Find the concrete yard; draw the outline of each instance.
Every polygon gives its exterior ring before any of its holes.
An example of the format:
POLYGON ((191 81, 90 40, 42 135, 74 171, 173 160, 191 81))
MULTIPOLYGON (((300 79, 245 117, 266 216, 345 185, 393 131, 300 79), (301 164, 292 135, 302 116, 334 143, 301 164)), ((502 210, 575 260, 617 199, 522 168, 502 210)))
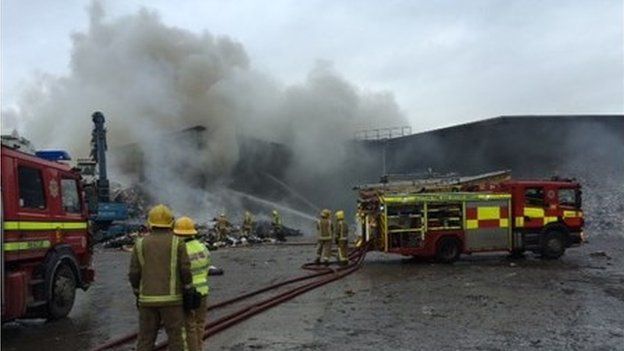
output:
MULTIPOLYGON (((362 269, 344 279, 305 294, 216 335, 206 342, 206 350, 498 350, 540 349, 545 350, 624 350, 624 239, 615 236, 595 235, 587 245, 569 250, 561 260, 543 261, 529 254, 526 259, 510 261, 503 255, 496 254, 465 256, 453 265, 436 264, 374 253, 368 255, 362 269)), ((98 249, 95 258, 98 282, 86 292, 79 292, 75 307, 67 319, 49 323, 39 320, 8 323, 2 327, 2 350, 76 350, 89 349, 110 339, 137 330, 137 316, 134 299, 126 280, 129 254, 118 250, 98 249)), ((313 257, 313 246, 265 246, 225 249, 213 252, 213 262, 225 270, 225 275, 211 278, 211 301, 216 302, 302 273, 300 265, 313 257)))

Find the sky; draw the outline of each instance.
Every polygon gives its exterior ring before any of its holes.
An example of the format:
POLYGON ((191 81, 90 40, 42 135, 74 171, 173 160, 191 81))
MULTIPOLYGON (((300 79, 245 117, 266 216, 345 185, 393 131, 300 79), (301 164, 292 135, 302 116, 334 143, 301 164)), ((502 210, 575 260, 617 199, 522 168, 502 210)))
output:
MULTIPOLYGON (((387 91, 392 93, 415 132, 502 115, 549 114, 624 113, 624 0, 553 0, 549 1, 511 0, 313 1, 219 1, 207 0, 169 1, 114 0, 102 2, 109 19, 133 13, 143 6, 157 11, 165 24, 199 33, 207 31, 215 35, 226 35, 243 44, 254 70, 266 73, 286 85, 302 81, 319 60, 330 61, 343 78, 365 91, 387 91)), ((1 0, 1 96, 3 109, 14 106, 35 75, 44 73, 60 76, 68 73, 73 33, 84 31, 88 25, 87 1, 1 0)), ((12 121, 2 121, 4 130, 12 121)))

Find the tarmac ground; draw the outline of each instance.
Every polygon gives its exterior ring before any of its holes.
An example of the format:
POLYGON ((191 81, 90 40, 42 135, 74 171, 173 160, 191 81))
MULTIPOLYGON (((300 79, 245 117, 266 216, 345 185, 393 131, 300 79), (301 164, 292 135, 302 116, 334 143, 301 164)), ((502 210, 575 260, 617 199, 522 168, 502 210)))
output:
MULTIPOLYGON (((542 260, 530 254, 525 259, 509 260, 504 253, 464 256, 456 264, 446 265, 378 253, 369 253, 362 268, 350 276, 300 296, 209 338, 205 345, 206 350, 521 350, 531 349, 552 350, 624 350, 624 235, 595 235, 584 246, 568 249, 560 260, 542 260)), ((87 291, 78 293, 76 303, 68 318, 53 322, 38 320, 19 320, 2 326, 2 350, 88 350, 110 339, 135 331, 137 327, 137 313, 134 299, 126 277, 130 253, 111 249, 97 249, 94 258, 97 282, 87 291)), ((314 257, 314 246, 290 246, 265 245, 251 247, 223 249, 212 252, 213 263, 225 271, 225 275, 212 277, 210 302, 217 302, 301 274, 300 266, 314 257)), ((208 317, 213 320, 226 309, 208 317)))

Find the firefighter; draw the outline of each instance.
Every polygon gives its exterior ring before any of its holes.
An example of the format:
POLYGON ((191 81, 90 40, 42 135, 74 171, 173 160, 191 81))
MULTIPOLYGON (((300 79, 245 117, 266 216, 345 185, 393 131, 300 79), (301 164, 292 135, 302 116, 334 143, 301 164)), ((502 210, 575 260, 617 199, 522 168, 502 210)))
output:
POLYGON ((184 242, 172 233, 173 216, 171 210, 163 205, 157 205, 150 210, 148 216, 148 225, 151 232, 148 236, 137 238, 132 254, 128 277, 134 293, 137 299, 137 305, 139 312, 139 331, 137 341, 137 351, 153 350, 159 327, 162 323, 168 336, 170 350, 188 350, 183 307, 183 297, 192 287, 192 276, 190 263, 184 242))
POLYGON ((347 245, 348 247, 348 226, 344 220, 344 211, 340 210, 335 213, 336 222, 335 233, 335 241, 338 246, 338 258, 340 265, 348 265, 347 245))
POLYGON ((242 237, 247 239, 251 234, 253 229, 253 218, 252 214, 248 211, 245 211, 242 228, 242 237))
POLYGON ((226 216, 225 213, 221 213, 216 221, 217 241, 225 242, 226 241, 229 234, 230 229, 231 225, 226 216))
POLYGON ((327 209, 321 210, 320 218, 317 223, 318 242, 317 247, 317 257, 315 262, 318 263, 328 264, 331 253, 331 244, 333 233, 333 226, 331 220, 331 211, 327 209))
POLYGON ((272 213, 272 236, 281 241, 285 240, 284 239, 282 224, 282 220, 277 210, 273 210, 272 213))
POLYGON ((202 345, 207 303, 207 298, 209 290, 208 281, 208 277, 210 261, 210 255, 208 250, 204 244, 197 240, 196 236, 198 233, 195 227, 195 223, 190 217, 181 217, 175 221, 173 232, 183 238, 186 246, 186 251, 189 257, 192 276, 192 285, 195 290, 196 295, 199 299, 197 308, 187 311, 185 327, 188 334, 189 351, 198 351, 202 350, 202 345))

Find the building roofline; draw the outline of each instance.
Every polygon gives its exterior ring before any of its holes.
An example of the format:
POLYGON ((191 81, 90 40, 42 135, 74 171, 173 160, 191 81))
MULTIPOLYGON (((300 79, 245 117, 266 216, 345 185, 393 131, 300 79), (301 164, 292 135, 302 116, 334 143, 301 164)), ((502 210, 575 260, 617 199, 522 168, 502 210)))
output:
MULTIPOLYGON (((572 119, 576 118, 593 119, 608 118, 606 119, 624 118, 624 114, 528 114, 526 115, 501 115, 478 120, 471 121, 453 125, 435 128, 418 132, 405 136, 393 138, 392 140, 397 140, 416 136, 426 134, 438 132, 446 130, 451 130, 455 128, 462 128, 473 125, 494 124, 503 121, 522 119, 538 118, 543 119, 572 119)), ((372 140, 374 143, 376 140, 372 140)))

